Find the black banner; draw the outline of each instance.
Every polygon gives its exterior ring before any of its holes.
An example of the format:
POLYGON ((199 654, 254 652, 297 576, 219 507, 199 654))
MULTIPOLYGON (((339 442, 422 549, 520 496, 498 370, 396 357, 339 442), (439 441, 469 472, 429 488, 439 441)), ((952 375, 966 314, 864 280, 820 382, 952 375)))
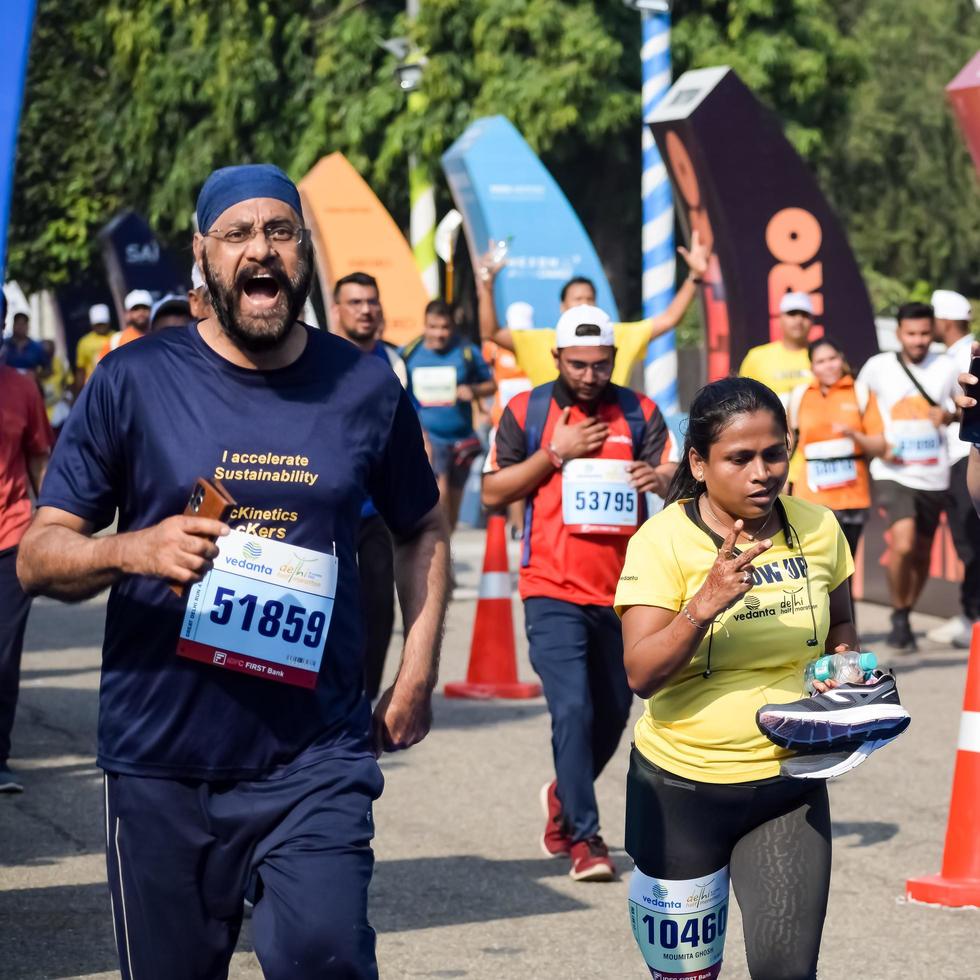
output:
MULTIPOLYGON (((170 252, 161 246, 147 222, 132 211, 119 214, 99 231, 109 287, 113 296, 116 312, 121 323, 125 321, 123 299, 128 292, 134 289, 146 289, 157 299, 170 292, 187 292, 190 276, 170 252)), ((188 257, 187 264, 188 270, 191 261, 188 257)))
POLYGON ((648 120, 673 185, 686 235, 696 228, 715 250, 703 297, 707 334, 708 378, 712 380, 735 371, 749 348, 780 338, 778 302, 789 291, 809 293, 816 313, 813 338, 827 332, 842 344, 855 371, 878 349, 872 307, 860 272, 839 221, 806 166, 783 134, 778 119, 760 104, 731 68, 712 68, 687 72, 679 78, 648 120))

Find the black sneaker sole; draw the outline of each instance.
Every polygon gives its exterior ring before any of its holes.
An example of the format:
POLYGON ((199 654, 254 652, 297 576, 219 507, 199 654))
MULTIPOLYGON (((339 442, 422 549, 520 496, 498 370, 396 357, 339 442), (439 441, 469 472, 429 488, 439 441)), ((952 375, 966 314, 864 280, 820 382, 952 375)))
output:
POLYGON ((899 705, 879 705, 847 709, 826 714, 760 709, 757 715, 757 724, 771 741, 783 748, 798 750, 821 748, 829 749, 845 741, 863 741, 882 738, 892 738, 900 734, 909 726, 911 719, 907 711, 899 705))

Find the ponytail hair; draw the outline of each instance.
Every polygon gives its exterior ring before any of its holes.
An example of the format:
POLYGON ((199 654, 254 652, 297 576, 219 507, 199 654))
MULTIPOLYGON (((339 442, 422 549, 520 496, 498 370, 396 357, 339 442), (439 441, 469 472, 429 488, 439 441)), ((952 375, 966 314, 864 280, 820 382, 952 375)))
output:
POLYGON ((692 403, 687 423, 681 459, 667 492, 665 503, 669 504, 679 499, 695 497, 700 484, 694 477, 690 465, 690 451, 694 450, 703 458, 707 458, 711 447, 718 439, 721 433, 738 415, 764 411, 770 412, 788 439, 788 425, 785 409, 779 397, 769 388, 756 380, 748 378, 729 377, 710 383, 699 390, 692 403))

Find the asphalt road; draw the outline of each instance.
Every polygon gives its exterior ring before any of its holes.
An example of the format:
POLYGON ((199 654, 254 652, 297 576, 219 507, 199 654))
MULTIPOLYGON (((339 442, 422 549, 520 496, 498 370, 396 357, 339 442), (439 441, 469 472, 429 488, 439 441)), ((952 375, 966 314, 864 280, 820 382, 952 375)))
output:
MULTIPOLYGON (((371 898, 382 976, 519 980, 530 978, 648 978, 630 935, 626 902, 630 861, 622 851, 627 738, 598 784, 604 832, 623 874, 611 884, 579 884, 567 878, 567 863, 544 859, 537 846, 542 827, 536 794, 551 772, 548 716, 543 702, 453 702, 439 695, 435 702, 435 727, 427 741, 409 752, 384 759, 387 788, 376 809, 378 865, 371 898)), ((93 767, 100 644, 105 607, 99 599, 73 608, 39 599, 30 618, 12 765, 22 772, 28 792, 0 800, 0 976, 8 980, 117 977, 105 881, 101 774, 93 767)), ((897 660, 901 693, 914 718, 909 732, 858 770, 833 784, 834 874, 820 970, 822 980, 960 980, 980 974, 980 913, 909 905, 903 898, 906 877, 939 871, 967 654, 923 641, 921 653, 897 660)), ((482 536, 463 531, 456 543, 459 597, 452 606, 445 646, 443 680, 463 678, 469 649, 482 536)), ((723 978, 747 979, 738 915, 734 903, 723 978)), ((247 923, 230 972, 233 979, 263 976, 249 944, 247 923)), ((878 607, 862 606, 859 616, 869 647, 881 642, 887 615, 878 607)), ((522 636, 518 635, 521 675, 531 679, 522 636)), ((914 616, 915 627, 925 630, 937 621, 914 616)), ((515 622, 521 632, 520 603, 514 602, 515 622)))

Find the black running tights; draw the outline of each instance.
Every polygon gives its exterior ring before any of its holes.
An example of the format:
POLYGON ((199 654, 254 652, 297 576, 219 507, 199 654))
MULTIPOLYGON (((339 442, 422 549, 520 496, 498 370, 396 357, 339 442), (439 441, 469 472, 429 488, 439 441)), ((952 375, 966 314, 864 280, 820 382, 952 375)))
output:
POLYGON ((727 867, 742 916, 747 960, 752 980, 814 980, 829 889, 831 862, 831 828, 827 790, 823 781, 777 777, 756 782, 729 784, 711 784, 678 778, 654 765, 633 748, 627 787, 626 848, 640 871, 669 889, 669 882, 707 877, 727 867))

